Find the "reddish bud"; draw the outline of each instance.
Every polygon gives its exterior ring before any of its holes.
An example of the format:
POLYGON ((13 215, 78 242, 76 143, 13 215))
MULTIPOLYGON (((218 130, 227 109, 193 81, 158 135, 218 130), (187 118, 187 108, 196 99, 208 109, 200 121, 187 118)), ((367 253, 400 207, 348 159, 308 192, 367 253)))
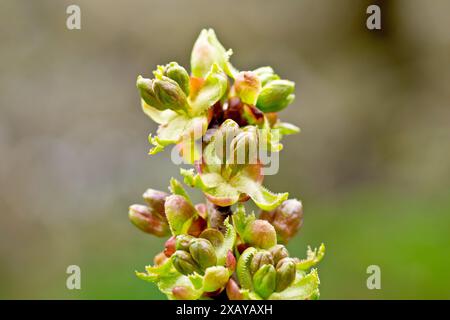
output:
POLYGON ((132 223, 138 228, 143 231, 154 235, 159 237, 163 237, 169 234, 169 227, 167 221, 162 217, 158 214, 155 214, 149 207, 142 205, 135 204, 129 207, 129 218, 132 223))
POLYGON ((290 199, 285 201, 278 207, 274 210, 270 211, 262 211, 259 218, 266 220, 272 224, 277 232, 278 238, 282 243, 287 243, 298 231, 301 227, 303 223, 303 208, 301 202, 295 199, 290 199))
POLYGON ((234 280, 230 278, 227 284, 226 288, 226 292, 229 299, 230 300, 243 300, 243 296, 238 285, 234 280))
POLYGON ((235 271, 236 267, 236 259, 231 250, 228 250, 226 258, 225 266, 230 270, 233 272, 235 271))
POLYGON ((176 238, 174 235, 167 240, 165 244, 165 248, 164 251, 163 251, 166 256, 166 257, 170 257, 176 250, 176 238))

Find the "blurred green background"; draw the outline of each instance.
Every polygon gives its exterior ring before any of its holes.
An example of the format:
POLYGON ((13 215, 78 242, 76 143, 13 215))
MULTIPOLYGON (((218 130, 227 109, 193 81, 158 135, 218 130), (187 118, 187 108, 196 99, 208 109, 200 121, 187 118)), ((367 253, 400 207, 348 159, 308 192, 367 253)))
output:
MULTIPOLYGON (((450 1, 401 0, 393 1, 328 0, 286 1, 137 1, 51 1, 1 0, 0 16, 0 298, 7 299, 79 299, 163 299, 153 285, 137 280, 133 270, 142 270, 162 248, 163 242, 136 230, 127 219, 128 205, 141 201, 140 195, 148 187, 166 190, 170 176, 178 177, 178 167, 169 161, 169 152, 149 157, 147 137, 157 126, 141 112, 135 82, 137 74, 149 75, 155 66, 175 60, 187 67, 193 42, 202 28, 213 27, 224 46, 233 49, 232 63, 243 71, 270 64, 282 77, 297 83, 297 101, 280 116, 302 127, 302 134, 285 138, 279 174, 266 178, 266 184, 273 192, 289 191, 292 196, 302 199, 305 207, 305 222, 301 232, 288 248, 295 255, 303 256, 307 245, 317 246, 323 241, 327 247, 326 257, 319 267, 322 299, 363 299, 450 298, 450 34, 450 1), (365 28, 366 7, 377 2, 382 8, 382 31, 370 31, 365 28), (82 274, 82 290, 66 290, 66 267, 71 264, 80 265, 82 274), (77 3, 81 8, 81 30, 66 30, 66 6, 77 3), (381 266, 382 290, 368 290, 366 268, 373 264, 381 266)), ((198 201, 201 195, 191 190, 198 201)))

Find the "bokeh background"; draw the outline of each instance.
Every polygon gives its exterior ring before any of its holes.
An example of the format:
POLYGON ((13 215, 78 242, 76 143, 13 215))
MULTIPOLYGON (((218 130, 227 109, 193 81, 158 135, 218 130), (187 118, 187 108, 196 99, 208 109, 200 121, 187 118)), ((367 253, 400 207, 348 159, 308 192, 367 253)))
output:
MULTIPOLYGON (((285 138, 279 175, 267 177, 266 184, 274 191, 286 191, 304 201, 305 223, 298 237, 288 247, 293 254, 303 256, 307 245, 327 244, 327 254, 319 268, 322 299, 450 299, 450 19, 450 2, 443 0, 362 1, 358 0, 226 1, 171 0, 159 1, 53 1, 1 0, 0 16, 0 299, 119 299, 159 299, 163 297, 154 286, 136 279, 133 270, 142 270, 162 247, 164 240, 151 237, 135 229, 126 218, 129 204, 141 202, 141 194, 148 187, 166 190, 170 176, 179 177, 179 168, 169 161, 169 152, 148 157, 147 134, 156 130, 156 125, 141 112, 135 82, 137 74, 149 75, 154 67, 174 60, 187 67, 193 43, 202 28, 213 27, 226 48, 234 48, 232 63, 242 71, 269 64, 283 77, 297 83, 297 101, 281 115, 302 128, 302 134, 285 138), (382 7, 382 31, 368 31, 365 26, 367 5, 376 3, 382 7), (71 264, 80 265, 82 273, 82 289, 70 291, 66 288, 66 267, 71 264), (81 8, 81 30, 66 30, 66 6, 77 3, 81 8), (367 266, 380 265, 382 277, 382 290, 367 290, 367 266)), ((202 198, 195 190, 190 190, 198 201, 202 198)))

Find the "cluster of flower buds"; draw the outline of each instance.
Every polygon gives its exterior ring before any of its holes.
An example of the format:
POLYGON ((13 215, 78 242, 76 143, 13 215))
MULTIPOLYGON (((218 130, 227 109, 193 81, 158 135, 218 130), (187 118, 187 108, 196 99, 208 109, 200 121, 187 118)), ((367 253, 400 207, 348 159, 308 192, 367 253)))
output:
MULTIPOLYGON (((276 245, 267 250, 251 247, 247 248, 242 254, 238 262, 237 272, 238 280, 244 288, 264 299, 268 299, 274 292, 282 292, 294 282, 296 275, 296 261, 292 258, 290 258, 287 249, 282 245, 276 245)), ((229 296, 237 296, 237 292, 230 293, 229 296)))
POLYGON ((319 279, 315 265, 323 258, 325 249, 323 245, 314 250, 308 248, 306 259, 291 258, 285 245, 301 228, 303 220, 303 208, 300 200, 288 199, 289 193, 273 193, 263 186, 265 154, 281 151, 283 147, 280 142, 283 136, 300 132, 296 126, 279 120, 278 113, 294 101, 295 84, 278 76, 271 67, 262 67, 252 71, 239 71, 229 62, 232 50, 225 50, 212 29, 201 32, 192 49, 190 73, 175 61, 158 67, 151 78, 138 77, 136 84, 141 96, 141 105, 145 114, 159 124, 157 135, 149 135, 149 141, 153 146, 149 153, 153 154, 163 151, 166 146, 173 145, 186 162, 194 165, 193 169, 180 169, 185 185, 202 190, 206 199, 204 203, 194 204, 182 184, 172 177, 168 193, 149 189, 142 195, 147 205, 132 205, 129 210, 129 217, 132 223, 142 231, 160 237, 168 237, 163 250, 155 256, 153 265, 146 267, 145 272, 137 272, 138 278, 157 284, 159 289, 170 299, 206 299, 227 298, 231 300, 286 299, 316 299, 319 295, 319 279), (261 209, 259 217, 245 211, 244 203, 250 199, 261 209))

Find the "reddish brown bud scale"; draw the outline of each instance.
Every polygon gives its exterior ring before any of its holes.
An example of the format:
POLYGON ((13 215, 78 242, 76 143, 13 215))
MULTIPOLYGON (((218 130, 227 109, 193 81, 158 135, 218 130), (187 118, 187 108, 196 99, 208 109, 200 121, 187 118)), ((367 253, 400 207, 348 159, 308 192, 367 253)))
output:
POLYGON ((166 257, 170 257, 176 250, 176 238, 174 235, 167 240, 165 244, 165 248, 164 251, 163 251, 166 256, 166 257))
POLYGON ((237 245, 237 249, 240 255, 241 254, 249 247, 249 245, 245 243, 241 243, 237 245))
POLYGON ((230 278, 227 284, 226 289, 227 296, 229 299, 230 300, 243 300, 243 296, 238 285, 234 280, 230 278))
POLYGON ((199 216, 193 222, 190 228, 189 229, 188 234, 194 236, 194 237, 198 237, 207 226, 207 224, 206 220, 199 216))
POLYGON ((230 249, 227 253, 225 266, 230 270, 231 270, 233 273, 236 268, 236 259, 230 249))

